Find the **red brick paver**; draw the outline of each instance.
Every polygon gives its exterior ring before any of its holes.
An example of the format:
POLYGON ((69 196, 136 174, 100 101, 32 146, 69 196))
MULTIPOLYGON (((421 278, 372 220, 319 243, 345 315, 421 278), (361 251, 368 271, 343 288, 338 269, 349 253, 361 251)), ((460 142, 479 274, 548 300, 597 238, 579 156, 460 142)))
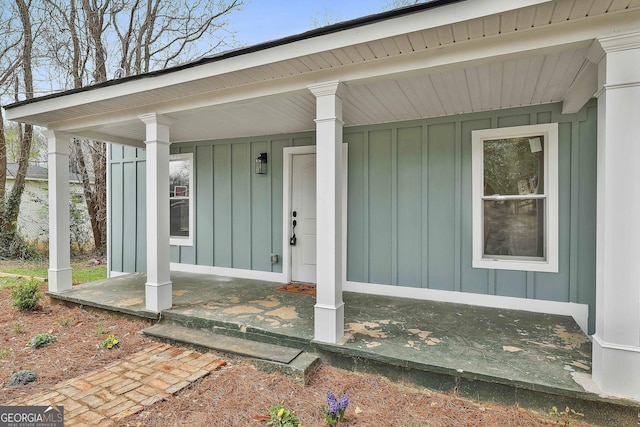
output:
POLYGON ((52 390, 12 401, 7 405, 34 405, 43 406, 56 405, 64 407, 65 426, 110 426, 128 416, 141 411, 146 407, 166 398, 225 365, 224 361, 212 355, 173 347, 166 344, 154 343, 147 348, 133 355, 129 360, 118 362, 103 368, 57 384, 52 390))

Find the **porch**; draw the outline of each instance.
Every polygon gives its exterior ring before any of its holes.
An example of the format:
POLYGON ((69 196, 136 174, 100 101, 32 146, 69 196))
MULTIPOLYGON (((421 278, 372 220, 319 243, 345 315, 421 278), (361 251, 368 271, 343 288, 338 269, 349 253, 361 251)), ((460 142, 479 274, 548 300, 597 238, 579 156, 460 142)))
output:
POLYGON ((352 370, 374 372, 395 380, 409 382, 441 392, 452 392, 476 400, 487 400, 506 405, 514 404, 547 413, 555 406, 561 409, 567 406, 585 415, 584 420, 606 425, 630 425, 638 416, 638 403, 600 396, 591 379, 591 342, 571 317, 345 292, 345 337, 338 345, 314 341, 314 295, 282 291, 280 283, 172 271, 173 306, 159 314, 145 310, 145 274, 137 273, 82 285, 62 293, 49 292, 51 297, 73 303, 182 325, 246 339, 297 348, 318 354, 323 362, 352 370))

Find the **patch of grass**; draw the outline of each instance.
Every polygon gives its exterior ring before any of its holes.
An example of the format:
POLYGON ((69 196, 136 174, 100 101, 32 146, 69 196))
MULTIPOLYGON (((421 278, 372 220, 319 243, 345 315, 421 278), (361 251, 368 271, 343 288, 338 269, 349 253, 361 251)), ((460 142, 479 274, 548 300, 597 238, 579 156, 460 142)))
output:
POLYGON ((10 355, 13 351, 13 349, 9 347, 0 347, 0 361, 4 359, 10 355))
MULTIPOLYGON (((105 279, 107 276, 106 265, 88 266, 82 263, 72 263, 72 282, 75 284, 90 282, 105 279)), ((6 267, 2 267, 0 271, 7 273, 21 275, 29 277, 33 277, 48 278, 48 268, 40 263, 30 262, 25 262, 20 266, 6 267)), ((7 278, 7 280, 16 280, 7 278)))
POLYGON ((105 265, 92 266, 81 266, 83 265, 75 266, 72 265, 72 282, 75 284, 91 282, 108 278, 107 277, 107 271, 105 265))
POLYGON ((20 322, 15 322, 13 326, 13 332, 18 335, 24 333, 25 331, 26 325, 20 322))
POLYGON ((109 329, 104 327, 101 322, 96 325, 97 330, 98 331, 96 331, 98 335, 105 335, 109 333, 109 329))
POLYGON ((36 264, 28 263, 26 261, 24 266, 16 267, 2 267, 2 271, 6 273, 14 274, 29 277, 35 277, 46 278, 48 273, 48 268, 45 266, 41 266, 40 263, 36 264))
POLYGON ((55 325, 63 327, 67 327, 71 326, 72 320, 73 319, 65 318, 63 319, 61 319, 53 323, 55 325))
POLYGON ((24 279, 7 277, 0 277, 0 289, 2 289, 6 287, 13 287, 25 281, 24 279))

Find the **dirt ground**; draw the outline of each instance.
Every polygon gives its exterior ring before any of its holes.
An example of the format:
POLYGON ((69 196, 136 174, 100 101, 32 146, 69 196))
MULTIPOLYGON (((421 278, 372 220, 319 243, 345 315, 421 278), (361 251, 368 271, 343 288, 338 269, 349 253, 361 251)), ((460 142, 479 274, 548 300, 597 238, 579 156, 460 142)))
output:
MULTIPOLYGON (((253 419, 257 415, 264 415, 269 407, 280 402, 295 412, 304 426, 326 426, 320 407, 325 403, 325 394, 329 389, 339 396, 345 392, 350 401, 343 426, 396 426, 400 427, 445 426, 534 426, 569 425, 563 420, 544 418, 516 407, 507 408, 468 400, 392 383, 378 376, 357 374, 323 366, 314 374, 310 385, 303 386, 280 374, 269 374, 256 370, 248 360, 234 360, 221 370, 188 387, 170 398, 126 419, 121 426, 265 426, 266 422, 253 419)), ((137 333, 150 322, 106 315, 53 304, 46 297, 41 301, 39 309, 33 312, 21 312, 11 306, 10 290, 6 287, 0 291, 0 403, 19 397, 50 389, 52 385, 128 357, 146 346, 150 342, 137 333), (4 385, 13 372, 26 368, 37 371, 37 382, 6 389, 4 385), (37 334, 48 331, 58 336, 58 342, 35 351, 26 344, 37 334), (115 334, 122 342, 118 349, 106 351, 95 347, 110 334, 115 334)))

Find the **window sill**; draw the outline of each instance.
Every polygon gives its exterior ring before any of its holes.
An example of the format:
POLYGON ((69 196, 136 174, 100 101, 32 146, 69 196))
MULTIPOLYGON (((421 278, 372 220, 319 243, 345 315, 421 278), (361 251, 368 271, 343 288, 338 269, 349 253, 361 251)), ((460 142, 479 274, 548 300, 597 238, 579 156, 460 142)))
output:
POLYGON ((482 259, 474 260, 472 264, 473 268, 484 269, 509 270, 516 271, 546 272, 551 273, 558 273, 558 263, 550 261, 534 261, 512 260, 482 259))
POLYGON ((170 237, 170 245, 173 246, 193 246, 193 239, 190 237, 186 238, 176 237, 170 237))

